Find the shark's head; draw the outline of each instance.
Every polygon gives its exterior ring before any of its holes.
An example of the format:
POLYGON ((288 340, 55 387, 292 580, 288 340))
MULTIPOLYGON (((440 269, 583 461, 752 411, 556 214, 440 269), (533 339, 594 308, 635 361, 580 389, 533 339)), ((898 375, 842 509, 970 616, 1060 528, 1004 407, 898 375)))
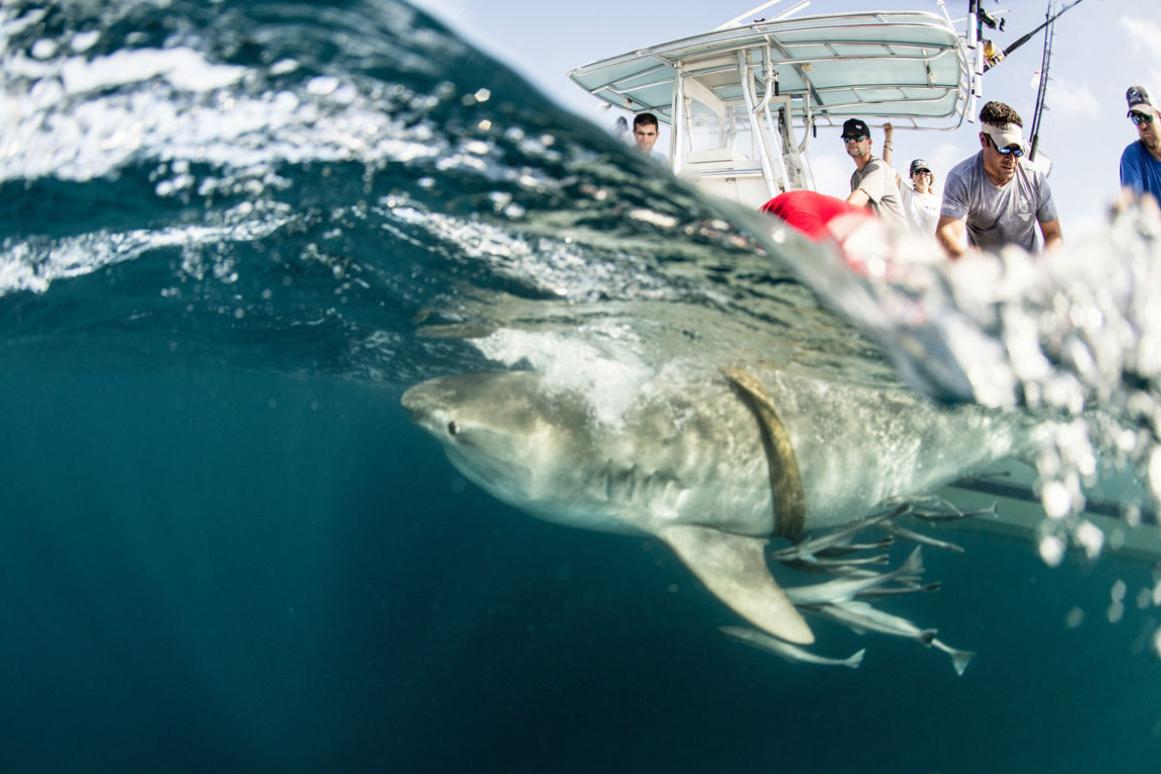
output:
POLYGON ((585 485, 575 463, 594 457, 593 420, 588 414, 586 404, 576 395, 547 390, 540 375, 529 372, 453 375, 427 381, 408 389, 401 401, 414 420, 442 443, 450 460, 466 477, 500 499, 548 519, 585 526, 579 523, 600 515, 565 513, 569 505, 593 506, 592 500, 576 491, 585 485))
MULTIPOLYGON (((450 460, 465 476, 501 500, 547 520, 576 527, 613 532, 653 534, 664 540, 711 590, 764 631, 802 645, 814 641, 809 628, 768 573, 764 552, 771 523, 770 502, 758 434, 742 406, 736 406, 732 416, 750 443, 729 445, 713 429, 729 423, 730 412, 710 413, 710 420, 677 422, 673 413, 646 402, 630 409, 619 423, 602 422, 593 416, 590 399, 575 392, 551 388, 539 374, 527 372, 451 376, 427 381, 408 390, 401 401, 416 422, 441 442, 450 460), (701 524, 699 518, 716 513, 714 505, 742 513, 729 514, 716 526, 701 524), (703 498, 690 505, 689 479, 701 484, 703 498), (698 523, 682 522, 688 510, 699 516, 698 523), (749 532, 730 533, 731 522, 749 532), (691 478, 682 479, 682 471, 694 470, 691 478)), ((683 409, 694 409, 697 403, 684 403, 683 409)), ((726 391, 727 405, 736 405, 726 391)))

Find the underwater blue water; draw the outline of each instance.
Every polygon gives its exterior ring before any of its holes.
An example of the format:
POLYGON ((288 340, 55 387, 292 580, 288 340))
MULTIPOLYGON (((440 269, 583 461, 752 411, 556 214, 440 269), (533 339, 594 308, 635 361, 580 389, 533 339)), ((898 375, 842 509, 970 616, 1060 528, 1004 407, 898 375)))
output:
POLYGON ((403 390, 427 376, 574 357, 577 379, 622 355, 643 367, 705 349, 769 352, 819 370, 877 382, 893 378, 878 350, 830 314, 747 234, 745 217, 695 197, 595 130, 556 110, 516 76, 412 9, 395 3, 170 3, 7 3, 0 13, 9 122, 0 144, 0 771, 798 772, 1153 772, 1161 739, 1161 664, 1151 643, 1159 615, 1134 600, 1156 582, 1150 565, 1108 557, 1047 568, 1029 543, 957 532, 966 554, 926 553, 927 572, 943 589, 891 606, 978 655, 961 678, 942 655, 906 642, 817 625, 828 653, 868 649, 860 670, 806 667, 737 645, 716 630, 737 620, 657 541, 561 529, 504 506, 465 481, 398 405, 403 390), (1110 590, 1119 579, 1128 586, 1124 619, 1107 622, 1110 590), (1086 612, 1081 626, 1065 624, 1075 607, 1086 612))

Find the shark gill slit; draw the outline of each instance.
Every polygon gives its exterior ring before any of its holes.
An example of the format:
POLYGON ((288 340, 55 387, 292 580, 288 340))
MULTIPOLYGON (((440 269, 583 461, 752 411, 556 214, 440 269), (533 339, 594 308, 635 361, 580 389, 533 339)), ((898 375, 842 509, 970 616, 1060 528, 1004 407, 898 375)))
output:
POLYGON ((803 532, 805 521, 805 494, 797 461, 789 436, 764 388, 752 375, 742 368, 722 368, 723 374, 746 406, 754 415, 758 425, 766 458, 774 510, 776 536, 798 541, 803 532))

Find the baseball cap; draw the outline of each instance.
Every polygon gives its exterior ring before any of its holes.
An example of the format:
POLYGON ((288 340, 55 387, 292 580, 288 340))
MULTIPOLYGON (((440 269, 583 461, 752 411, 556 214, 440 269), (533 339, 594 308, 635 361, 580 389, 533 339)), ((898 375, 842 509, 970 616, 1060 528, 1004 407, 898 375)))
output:
POLYGON ((1126 98, 1129 110, 1129 113, 1138 112, 1149 114, 1157 110, 1144 87, 1140 85, 1133 85, 1128 88, 1126 92, 1126 98))
POLYGON ((870 137, 870 131, 868 126, 863 120, 856 118, 851 118, 844 122, 842 129, 842 136, 857 135, 862 135, 866 137, 870 137))
POLYGON ((925 160, 921 159, 915 159, 911 162, 909 175, 913 175, 920 171, 924 171, 931 172, 932 170, 925 160))

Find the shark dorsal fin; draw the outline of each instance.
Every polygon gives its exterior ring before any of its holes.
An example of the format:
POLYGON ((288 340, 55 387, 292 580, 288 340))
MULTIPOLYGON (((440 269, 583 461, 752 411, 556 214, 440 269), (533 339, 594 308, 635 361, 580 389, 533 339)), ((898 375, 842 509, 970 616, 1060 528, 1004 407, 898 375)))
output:
POLYGON ((683 562, 711 592, 755 626, 776 637, 795 644, 808 645, 814 642, 814 636, 801 615, 769 572, 765 556, 766 539, 725 533, 709 527, 682 525, 672 525, 659 530, 658 536, 669 545, 683 562))
POLYGON ((761 383, 751 374, 743 369, 730 367, 722 369, 722 373, 757 419, 768 465, 769 478, 775 510, 776 535, 794 540, 801 536, 805 522, 805 494, 796 456, 788 434, 772 402, 761 383))

